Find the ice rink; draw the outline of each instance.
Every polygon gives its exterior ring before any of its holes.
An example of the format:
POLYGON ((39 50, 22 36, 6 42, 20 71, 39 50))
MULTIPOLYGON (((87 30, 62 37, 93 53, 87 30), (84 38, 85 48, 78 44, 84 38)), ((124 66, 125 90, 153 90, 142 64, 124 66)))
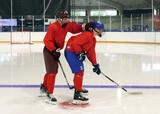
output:
MULTIPOLYGON (((87 59, 84 63, 85 67, 84 86, 86 88, 89 90, 89 104, 85 105, 72 105, 71 101, 73 97, 73 90, 68 89, 64 78, 61 70, 59 67, 59 72, 56 79, 55 96, 58 101, 57 105, 46 104, 44 99, 39 97, 39 86, 43 79, 44 73, 45 75, 45 70, 42 52, 44 44, 34 44, 30 45, 16 44, 12 45, 8 44, 0 44, 0 101, 0 110, 1 114, 159 114, 160 112, 159 108, 160 104, 160 45, 120 44, 115 44, 97 43, 96 51, 97 53, 97 60, 100 65, 101 70, 107 75, 124 87, 129 91, 134 92, 139 91, 144 93, 140 95, 130 95, 126 93, 122 90, 117 88, 114 83, 110 81, 102 75, 97 75, 92 72, 92 66, 87 59)), ((60 59, 70 84, 73 85, 73 75, 64 57, 62 49, 62 55, 60 59)))

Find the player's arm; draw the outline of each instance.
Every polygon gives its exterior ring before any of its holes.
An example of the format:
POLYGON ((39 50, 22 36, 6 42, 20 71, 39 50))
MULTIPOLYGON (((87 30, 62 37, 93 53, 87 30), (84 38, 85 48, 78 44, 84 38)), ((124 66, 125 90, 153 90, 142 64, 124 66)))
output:
POLYGON ((74 34, 84 31, 92 31, 93 29, 93 25, 94 27, 93 22, 90 22, 82 24, 78 24, 70 22, 68 24, 70 25, 68 26, 69 28, 68 27, 69 31, 70 32, 74 34))
POLYGON ((99 75, 101 72, 99 64, 97 64, 96 55, 95 48, 93 47, 89 49, 87 53, 87 57, 92 64, 93 66, 93 72, 97 73, 99 75))
POLYGON ((93 47, 91 48, 87 51, 87 57, 92 64, 92 65, 96 65, 97 63, 95 50, 93 47))
POLYGON ((56 50, 56 47, 53 40, 54 40, 54 27, 51 25, 50 25, 47 32, 43 41, 47 49, 51 52, 54 50, 56 50))
POLYGON ((70 32, 74 34, 79 33, 83 31, 82 26, 82 24, 78 24, 70 22, 68 24, 69 29, 68 27, 69 31, 70 32))
POLYGON ((51 53, 56 61, 58 61, 61 54, 60 53, 60 49, 56 44, 54 41, 54 30, 55 30, 54 26, 50 25, 52 26, 49 26, 48 30, 44 39, 44 43, 46 47, 51 53))

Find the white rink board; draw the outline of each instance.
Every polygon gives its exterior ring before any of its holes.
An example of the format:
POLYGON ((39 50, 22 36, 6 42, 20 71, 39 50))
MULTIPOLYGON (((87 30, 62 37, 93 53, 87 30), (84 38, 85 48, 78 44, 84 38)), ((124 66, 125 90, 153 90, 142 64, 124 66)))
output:
MULTIPOLYGON (((160 43, 160 33, 158 32, 105 32, 103 37, 96 40, 99 41, 118 41, 139 42, 151 42, 160 43)), ((31 41, 43 41, 44 37, 46 33, 47 32, 31 32, 31 41)), ((10 41, 10 32, 0 32, 0 41, 10 41)), ((72 35, 73 34, 69 33, 68 32, 66 40, 68 40, 72 35)))
POLYGON ((11 33, 9 32, 0 32, 0 41, 10 41, 11 39, 11 33))

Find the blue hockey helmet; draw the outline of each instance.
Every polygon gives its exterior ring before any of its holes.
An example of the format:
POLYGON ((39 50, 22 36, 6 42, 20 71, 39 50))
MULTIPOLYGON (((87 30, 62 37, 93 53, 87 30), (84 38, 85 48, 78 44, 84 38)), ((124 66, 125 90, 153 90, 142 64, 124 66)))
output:
POLYGON ((98 21, 96 21, 94 22, 94 30, 97 32, 99 37, 102 37, 102 33, 104 31, 104 24, 98 21), (98 31, 96 29, 98 29, 98 31), (102 30, 102 31, 101 30, 102 30), (101 32, 100 32, 101 31, 101 32))
POLYGON ((104 30, 104 24, 98 21, 94 21, 94 30, 96 28, 100 30, 100 29, 104 30))

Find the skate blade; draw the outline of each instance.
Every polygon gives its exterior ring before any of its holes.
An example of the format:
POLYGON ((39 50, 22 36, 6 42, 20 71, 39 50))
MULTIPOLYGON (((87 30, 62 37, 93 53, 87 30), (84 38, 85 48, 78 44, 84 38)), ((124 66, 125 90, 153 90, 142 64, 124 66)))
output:
POLYGON ((47 96, 46 93, 39 93, 41 94, 37 97, 46 97, 47 96))
POLYGON ((84 96, 88 96, 88 93, 81 93, 83 97, 84 96))
POLYGON ((45 100, 45 103, 53 105, 56 105, 57 103, 58 102, 48 101, 50 100, 45 100))
POLYGON ((90 102, 86 101, 74 100, 73 99, 72 104, 79 105, 88 104, 90 102))

